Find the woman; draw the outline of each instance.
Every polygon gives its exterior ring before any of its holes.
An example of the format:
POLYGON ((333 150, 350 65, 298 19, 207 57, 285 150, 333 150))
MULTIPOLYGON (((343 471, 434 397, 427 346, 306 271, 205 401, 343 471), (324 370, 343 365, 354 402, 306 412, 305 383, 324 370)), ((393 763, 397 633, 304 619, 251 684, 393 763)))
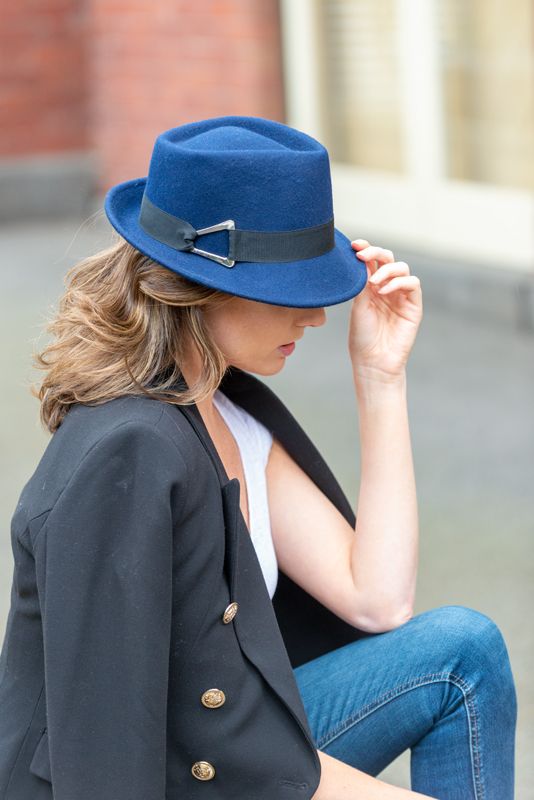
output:
POLYGON ((351 242, 334 227, 328 153, 316 140, 283 124, 261 118, 229 116, 186 124, 158 136, 147 178, 120 184, 107 193, 106 213, 120 235, 117 243, 74 267, 51 329, 56 337, 37 359, 46 374, 39 391, 42 421, 54 435, 22 493, 11 526, 15 567, 11 607, 0 664, 0 797, 11 800, 144 800, 208 796, 212 798, 351 800, 355 798, 512 798, 516 696, 507 650, 498 626, 482 612, 447 605, 412 617, 417 563, 417 509, 406 405, 406 364, 423 313, 419 280, 391 252, 360 239, 351 242), (362 457, 358 520, 322 456, 284 405, 254 374, 276 374, 307 327, 324 324, 326 306, 352 299, 348 345, 359 409, 362 457), (412 792, 385 783, 375 776, 408 746, 412 754, 412 792))

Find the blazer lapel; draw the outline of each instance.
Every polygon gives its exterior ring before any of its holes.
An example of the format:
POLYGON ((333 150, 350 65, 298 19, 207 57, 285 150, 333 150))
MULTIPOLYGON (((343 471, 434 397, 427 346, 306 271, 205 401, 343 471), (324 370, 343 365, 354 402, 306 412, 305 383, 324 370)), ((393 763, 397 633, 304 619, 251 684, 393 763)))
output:
MULTIPOLYGON (((220 478, 223 504, 233 521, 234 537, 240 531, 239 541, 246 537, 239 547, 230 543, 231 571, 238 573, 235 557, 244 551, 243 564, 239 566, 239 590, 246 605, 257 594, 263 595, 264 606, 260 625, 254 615, 248 617, 246 608, 236 625, 243 643, 248 643, 247 655, 255 655, 254 661, 276 691, 283 696, 284 689, 274 673, 283 665, 271 663, 265 654, 266 650, 261 628, 267 623, 271 629, 273 620, 281 636, 290 664, 293 668, 364 636, 368 635, 341 619, 320 603, 280 570, 276 590, 271 601, 268 594, 259 563, 239 506, 239 492, 227 485, 235 482, 239 491, 238 479, 230 481, 196 404, 187 406, 176 406, 189 420, 210 456, 220 478), (266 591, 258 590, 258 582, 266 591)), ((319 451, 286 406, 268 386, 253 375, 235 367, 229 367, 220 384, 221 391, 265 425, 354 528, 356 517, 345 494, 319 451)), ((188 388, 182 379, 175 388, 188 388)), ((285 697, 295 703, 295 697, 285 697)))
POLYGON ((219 388, 234 402, 242 407, 267 427, 281 443, 293 458, 341 512, 353 527, 356 520, 354 513, 343 491, 328 465, 316 447, 295 418, 274 392, 264 383, 251 374, 232 366, 226 371, 219 388))
POLYGON ((196 405, 178 407, 190 422, 212 460, 220 479, 225 532, 225 563, 229 584, 231 602, 238 602, 238 611, 233 621, 241 648, 246 656, 257 668, 267 682, 284 703, 299 725, 311 746, 315 747, 305 711, 284 642, 255 550, 240 507, 240 485, 237 477, 230 480, 196 405))
POLYGON ((299 724, 310 744, 315 747, 308 723, 306 714, 285 646, 252 541, 248 532, 239 505, 240 489, 239 482, 235 477, 222 487, 222 492, 226 534, 226 547, 231 601, 238 602, 238 610, 233 622, 242 651, 261 673, 264 678, 281 699, 299 724))
MULTIPOLYGON (((265 425, 280 442, 295 461, 330 500, 354 529, 356 521, 356 516, 346 496, 322 455, 287 407, 267 385, 253 375, 234 366, 227 370, 220 384, 221 391, 265 425)), ((326 653, 369 635, 367 631, 361 631, 337 616, 308 593, 280 569, 276 591, 272 599, 272 604, 291 664, 295 668, 326 653)))

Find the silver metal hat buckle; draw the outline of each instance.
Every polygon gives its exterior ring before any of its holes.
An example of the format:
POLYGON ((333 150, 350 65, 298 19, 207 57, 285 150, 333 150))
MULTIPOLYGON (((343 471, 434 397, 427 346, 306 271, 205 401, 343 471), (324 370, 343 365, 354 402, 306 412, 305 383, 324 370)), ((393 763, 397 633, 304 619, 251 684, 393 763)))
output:
MULTIPOLYGON (((189 251, 211 259, 227 267, 234 267, 235 261, 226 256, 226 257, 208 252, 204 250, 193 247, 189 251)), ((197 236, 221 230, 235 230, 235 220, 227 220, 219 223, 196 231, 197 236)))

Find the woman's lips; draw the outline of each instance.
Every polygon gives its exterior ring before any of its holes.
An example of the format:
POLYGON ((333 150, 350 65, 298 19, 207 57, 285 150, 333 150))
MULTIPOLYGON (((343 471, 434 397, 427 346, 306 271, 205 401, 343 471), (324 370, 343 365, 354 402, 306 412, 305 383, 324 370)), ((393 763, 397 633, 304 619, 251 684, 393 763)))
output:
POLYGON ((278 348, 283 354, 283 355, 287 356, 291 354, 295 348, 295 342, 292 342, 287 344, 283 345, 278 348))

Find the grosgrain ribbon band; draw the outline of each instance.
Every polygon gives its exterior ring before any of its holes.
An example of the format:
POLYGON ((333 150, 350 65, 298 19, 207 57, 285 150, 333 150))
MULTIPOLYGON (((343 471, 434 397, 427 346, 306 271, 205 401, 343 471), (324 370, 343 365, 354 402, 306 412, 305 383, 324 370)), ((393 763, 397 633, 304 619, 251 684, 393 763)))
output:
MULTIPOLYGON (((229 248, 227 258, 232 261, 273 262, 287 262, 321 256, 335 247, 335 237, 334 218, 327 222, 316 226, 288 231, 256 231, 237 229, 229 229, 229 248)), ((142 200, 139 223, 146 233, 161 242, 179 251, 190 251, 200 244, 199 233, 190 223, 159 208, 144 194, 142 200)), ((221 259, 227 256, 216 254, 221 259)))

